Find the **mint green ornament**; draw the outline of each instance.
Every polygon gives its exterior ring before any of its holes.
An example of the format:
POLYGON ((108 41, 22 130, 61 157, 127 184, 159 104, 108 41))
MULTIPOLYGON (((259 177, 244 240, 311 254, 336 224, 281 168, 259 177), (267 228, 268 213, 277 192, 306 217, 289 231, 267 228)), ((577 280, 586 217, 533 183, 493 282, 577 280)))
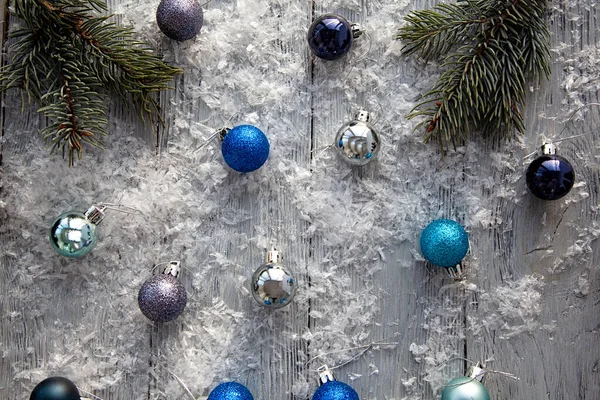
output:
POLYGON ((97 224, 101 221, 104 216, 103 210, 93 206, 85 213, 75 211, 71 211, 64 213, 55 219, 50 229, 49 238, 51 244, 54 250, 59 254, 66 257, 75 258, 81 257, 89 253, 95 247, 97 240, 97 224))
POLYGON ((489 392, 481 382, 485 374, 485 371, 477 365, 470 368, 466 376, 461 377, 454 379, 447 384, 442 391, 441 400, 490 400, 489 392))
POLYGON ((63 214, 56 218, 52 224, 49 231, 49 240, 52 247, 57 253, 63 256, 71 258, 76 258, 84 256, 90 252, 95 246, 98 239, 97 225, 103 220, 106 210, 113 210, 130 214, 138 212, 135 208, 107 203, 99 203, 93 205, 84 213, 77 211, 70 211, 63 214))

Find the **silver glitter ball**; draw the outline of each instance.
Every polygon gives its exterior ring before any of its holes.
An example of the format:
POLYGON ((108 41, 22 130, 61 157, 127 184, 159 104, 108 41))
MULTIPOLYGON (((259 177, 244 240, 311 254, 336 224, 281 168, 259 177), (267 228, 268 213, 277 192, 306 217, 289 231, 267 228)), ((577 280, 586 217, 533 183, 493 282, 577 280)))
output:
POLYGON ((369 122, 370 118, 370 114, 364 110, 360 110, 356 115, 354 120, 343 125, 336 134, 334 145, 343 160, 352 165, 361 166, 367 164, 375 158, 379 151, 380 143, 378 136, 373 127, 369 122))
POLYGON ((167 322, 176 319, 183 311, 187 302, 187 293, 184 286, 176 277, 165 274, 158 274, 145 281, 140 290, 138 296, 138 303, 141 311, 147 318, 155 322, 167 322))
POLYGON ((281 308, 289 304, 295 296, 296 282, 290 270, 279 263, 281 256, 275 249, 267 253, 267 262, 256 270, 252 276, 251 289, 254 299, 261 305, 270 308, 281 308))
POLYGON ((161 31, 170 38, 179 41, 184 41, 194 38, 199 32, 203 24, 203 12, 201 7, 197 0, 162 0, 157 8, 156 17, 157 23, 161 31))

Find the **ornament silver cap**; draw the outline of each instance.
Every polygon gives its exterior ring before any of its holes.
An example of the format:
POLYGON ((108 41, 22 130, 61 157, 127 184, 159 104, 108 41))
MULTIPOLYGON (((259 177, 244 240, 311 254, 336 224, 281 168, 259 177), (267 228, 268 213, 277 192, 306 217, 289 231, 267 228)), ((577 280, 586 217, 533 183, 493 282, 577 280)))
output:
POLYGON ((371 114, 367 111, 363 109, 359 109, 355 116, 355 120, 362 122, 370 122, 371 116, 371 114))
POLYGON ((316 370, 319 374, 319 382, 320 386, 328 382, 334 381, 336 380, 333 374, 327 365, 323 365, 316 370))
POLYGON ((446 268, 448 275, 451 279, 457 280, 461 280, 465 277, 464 272, 462 266, 462 264, 457 264, 456 266, 452 267, 446 268))
POLYGON ((164 268, 162 272, 162 274, 167 275, 174 276, 172 277, 178 278, 180 274, 181 270, 180 263, 182 262, 178 261, 170 261, 164 268))
POLYGON ((93 205, 85 212, 85 216, 92 224, 97 225, 103 220, 105 216, 105 212, 107 208, 106 206, 101 206, 93 205))
POLYGON ((547 155, 554 155, 557 153, 557 149, 555 145, 552 143, 543 143, 542 147, 541 145, 542 154, 547 155))
POLYGON ((466 377, 467 376, 476 380, 480 382, 483 382, 484 377, 486 373, 486 371, 482 368, 481 367, 479 361, 475 366, 471 366, 467 371, 466 377))
POLYGON ((232 128, 230 127, 223 127, 215 132, 216 135, 218 135, 219 141, 222 142, 227 134, 231 131, 232 128))
POLYGON ((365 32, 365 31, 360 24, 356 23, 351 23, 351 29, 353 38, 356 39, 363 35, 365 32))
POLYGON ((282 262, 283 260, 282 252, 279 251, 274 248, 270 249, 272 250, 267 251, 265 259, 265 263, 268 264, 278 264, 282 262))

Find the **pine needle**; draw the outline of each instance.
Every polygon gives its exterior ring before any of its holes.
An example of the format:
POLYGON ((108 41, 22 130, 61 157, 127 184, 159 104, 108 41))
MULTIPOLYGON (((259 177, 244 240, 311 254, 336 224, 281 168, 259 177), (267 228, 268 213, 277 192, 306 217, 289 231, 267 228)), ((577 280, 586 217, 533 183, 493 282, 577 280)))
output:
POLYGON ((405 17, 407 25, 399 29, 397 39, 404 41, 403 52, 408 55, 413 54, 425 62, 434 61, 440 63, 443 72, 431 90, 423 95, 423 100, 414 107, 406 118, 424 117, 415 129, 425 128, 424 141, 437 141, 443 152, 463 143, 475 132, 494 138, 511 138, 517 132, 521 135, 524 131, 523 112, 527 79, 549 78, 550 72, 549 32, 546 24, 547 0, 459 0, 454 4, 440 4, 430 9, 413 11, 405 17))
POLYGON ((127 104, 132 104, 144 122, 151 124, 153 131, 156 123, 163 120, 157 93, 169 89, 172 79, 183 72, 180 68, 170 66, 153 53, 149 45, 136 39, 134 30, 119 27, 110 21, 110 17, 99 14, 107 11, 106 5, 99 0, 14 0, 14 14, 22 21, 22 25, 11 30, 9 37, 14 39, 10 46, 11 61, 0 70, 0 91, 16 88, 22 90, 24 103, 36 102, 39 106, 38 111, 50 120, 50 124, 41 130, 42 137, 51 143, 52 151, 59 150, 68 158, 70 165, 82 157, 84 143, 103 148, 101 137, 106 136, 108 105, 111 95, 119 97, 127 104))

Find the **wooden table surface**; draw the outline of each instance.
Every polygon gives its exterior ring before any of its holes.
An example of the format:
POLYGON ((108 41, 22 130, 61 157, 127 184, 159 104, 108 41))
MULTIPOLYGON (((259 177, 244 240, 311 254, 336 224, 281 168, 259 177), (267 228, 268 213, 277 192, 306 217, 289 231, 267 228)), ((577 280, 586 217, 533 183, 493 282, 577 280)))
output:
POLYGON ((221 381, 234 379, 247 384, 257 400, 309 399, 317 386, 315 369, 322 364, 342 365, 362 349, 344 350, 378 341, 395 345, 376 345, 359 358, 334 370, 338 379, 353 385, 362 400, 436 399, 444 383, 464 373, 470 360, 483 361, 489 369, 515 374, 518 381, 493 372, 485 380, 493 400, 600 400, 599 169, 599 107, 585 108, 569 122, 572 112, 585 103, 598 102, 600 53, 600 12, 594 0, 552 1, 549 22, 552 38, 552 75, 548 81, 532 82, 527 101, 526 136, 505 144, 476 139, 442 159, 434 144, 424 144, 403 117, 440 71, 403 56, 393 34, 408 11, 433 5, 430 1, 360 0, 318 1, 268 0, 214 0, 205 7, 205 24, 197 40, 179 45, 161 36, 151 15, 158 1, 108 0, 118 22, 133 26, 171 61, 186 70, 162 99, 168 122, 157 139, 119 103, 112 104, 106 151, 89 150, 75 168, 68 168, 58 155, 49 156, 37 130, 44 122, 31 106, 22 111, 15 92, 2 98, 2 183, 0 190, 0 399, 27 399, 35 384, 50 375, 66 376, 103 399, 189 399, 171 373, 181 378, 199 399, 221 381), (69 209, 82 209, 99 200, 137 206, 145 216, 110 214, 102 224, 99 246, 82 260, 66 260, 53 253, 45 238, 52 218, 69 209), (589 134, 560 144, 560 153, 574 163, 577 185, 565 199, 546 203, 528 194, 523 177, 528 161, 523 157, 539 148, 542 135, 552 138, 561 135, 589 134), (179 258, 186 268, 182 278, 191 299, 179 320, 162 326, 149 323, 137 309, 136 292, 155 263, 179 258), (272 150, 269 161, 260 171, 243 176, 225 168, 215 143, 202 152, 193 153, 213 127, 248 121, 268 132, 272 150), (419 259, 418 236, 429 221, 442 217, 456 219, 469 228, 471 245, 465 281, 454 282, 419 259), (271 313, 254 304, 246 283, 271 244, 281 249, 299 281, 297 298, 289 308, 271 313), (360 105, 372 111, 384 143, 379 159, 369 167, 354 170, 323 148, 360 105), (313 17, 333 11, 363 25, 368 31, 345 60, 327 64, 310 56, 304 37, 313 17))

